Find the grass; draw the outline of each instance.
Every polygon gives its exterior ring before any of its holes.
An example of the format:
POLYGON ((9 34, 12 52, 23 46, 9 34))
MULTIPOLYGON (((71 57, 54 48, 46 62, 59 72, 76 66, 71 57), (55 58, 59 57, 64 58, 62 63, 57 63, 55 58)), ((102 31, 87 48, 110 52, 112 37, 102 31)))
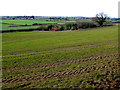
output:
POLYGON ((2 25, 2 29, 0 30, 13 30, 26 29, 34 29, 39 27, 41 26, 28 26, 18 27, 20 26, 16 27, 9 27, 13 25, 3 24, 2 25))
POLYGON ((22 53, 26 53, 40 51, 48 50, 58 48, 68 47, 75 46, 80 46, 85 45, 96 44, 108 42, 117 41, 117 27, 113 26, 115 27, 108 27, 102 28, 90 29, 87 31, 62 31, 58 32, 46 31, 41 32, 37 31, 33 32, 25 32, 9 33, 11 34, 7 33, 3 34, 3 55, 16 54, 22 53), (12 38, 11 36, 12 34, 12 38), (109 34, 106 34, 107 33, 109 34))
POLYGON ((65 23, 72 22, 77 22, 75 21, 52 21, 38 20, 2 20, 0 23, 5 23, 19 25, 27 25, 25 24, 30 25, 31 25, 35 23, 46 24, 59 23, 63 23, 67 22, 65 23))
MULTIPOLYGON (((17 88, 19 85, 19 88, 22 88, 22 85, 30 83, 30 85, 26 85, 25 88, 41 88, 39 87, 44 88, 48 87, 51 88, 67 88, 71 87, 73 88, 77 87, 82 88, 95 88, 96 86, 96 82, 98 85, 106 83, 108 79, 111 80, 115 78, 117 78, 112 75, 112 73, 107 74, 107 71, 109 70, 112 71, 113 67, 112 69, 110 66, 108 70, 107 69, 102 70, 102 68, 96 72, 88 73, 86 73, 90 70, 91 71, 93 70, 89 69, 81 74, 70 75, 69 78, 67 75, 63 77, 59 77, 50 79, 47 79, 43 81, 29 81, 22 83, 21 82, 10 84, 12 83, 8 84, 3 84, 4 87, 15 88, 17 88), (89 83, 91 81, 94 83, 89 83), (101 80, 104 79, 104 81, 101 80), (107 80, 106 78, 107 76, 107 80)), ((14 71, 10 73, 10 72, 5 75, 5 76, 8 75, 6 76, 12 75, 8 78, 17 78, 21 76, 25 77, 29 77, 30 72, 31 73, 31 77, 34 77, 39 76, 43 74, 46 75, 44 74, 56 73, 59 71, 64 70, 69 70, 67 69, 72 70, 76 69, 85 68, 91 66, 94 62, 89 63, 87 62, 88 63, 76 64, 74 66, 74 64, 61 68, 62 67, 51 68, 47 68, 47 72, 48 71, 50 72, 44 73, 46 71, 45 69, 43 70, 38 69, 37 71, 37 69, 33 71, 34 70, 20 71, 15 71, 14 73, 14 71), (78 66, 77 67, 77 68, 74 67, 78 66), (17 73, 17 77, 16 75, 17 73)), ((99 61, 95 64, 93 65, 99 66, 105 65, 108 66, 110 65, 106 63, 110 62, 113 63, 117 61, 117 60, 114 59, 116 58, 113 58, 109 59, 97 60, 99 61)))
POLYGON ((3 89, 6 88, 14 88, 18 89, 25 88, 75 88, 96 88, 94 87, 101 88, 101 87, 108 88, 117 87, 115 83, 118 79, 117 75, 118 73, 118 57, 111 57, 94 60, 94 59, 82 62, 84 61, 81 60, 88 58, 114 54, 118 53, 118 45, 116 44, 111 44, 118 41, 118 28, 117 26, 113 26, 111 27, 104 27, 84 30, 84 31, 46 31, 23 32, 7 33, 3 33, 2 38, 3 36, 3 58, 2 62, 3 66, 3 89), (29 68, 31 67, 43 65, 47 65, 57 63, 66 62, 70 62, 72 61, 73 62, 77 61, 76 63, 65 64, 61 65, 57 64, 57 66, 45 67, 29 68), (93 45, 93 47, 83 48, 74 48, 76 47, 91 46, 89 45, 93 45), (81 70, 81 72, 77 73, 73 72, 76 70, 81 70), (108 44, 111 43, 110 46, 104 46, 106 44, 108 44), (15 69, 16 68, 24 68, 19 70, 15 69), (59 75, 54 77, 54 73, 59 75), (41 78, 45 76, 47 76, 47 78, 41 78), (65 75, 61 73, 66 72, 65 75), (96 46, 98 45, 103 45, 103 46, 96 46), (29 67, 26 70, 25 67, 29 67), (5 69, 9 69, 6 72, 5 69), (71 74, 67 74, 68 72, 70 73, 71 71, 71 74), (79 63, 78 61, 79 59, 80 61, 79 63), (4 82, 6 81, 7 83, 4 82))
POLYGON ((77 22, 75 21, 52 21, 38 20, 1 20, 0 23, 4 23, 0 25, 2 25, 2 29, 0 29, 1 30, 13 30, 26 29, 34 29, 39 27, 41 26, 23 26, 11 27, 9 26, 23 25, 31 25, 35 23, 42 24, 51 24, 55 23, 62 24, 74 22, 77 22), (7 24, 4 24, 5 23, 7 24))
POLYGON ((42 53, 29 56, 25 55, 27 56, 22 56, 18 58, 12 57, 14 58, 10 57, 12 58, 4 58, 7 59, 3 61, 3 64, 4 68, 19 67, 30 66, 30 65, 34 66, 37 65, 41 65, 48 64, 56 62, 73 60, 81 59, 95 56, 99 56, 100 54, 100 56, 108 54, 117 53, 117 47, 115 46, 110 46, 108 47, 104 47, 90 48, 79 50, 62 51, 56 52, 42 53), (8 60, 9 62, 9 63, 7 62, 8 60))
POLYGON ((75 21, 65 21, 68 22, 77 22, 75 21))
POLYGON ((39 23, 43 24, 52 23, 57 23, 55 22, 51 22, 43 21, 39 21, 35 20, 37 21, 33 20, 2 20, 2 23, 6 23, 19 25, 23 25, 27 24, 28 25, 32 25, 34 23, 39 23))
MULTIPOLYGON (((69 69, 67 70, 72 70, 76 69, 85 68, 92 65, 97 65, 98 66, 99 65, 100 67, 100 63, 102 65, 106 64, 106 62, 112 62, 119 61, 114 57, 110 58, 101 60, 98 59, 97 61, 94 60, 86 62, 78 63, 75 64, 73 63, 74 64, 62 65, 55 67, 40 68, 32 69, 26 69, 14 71, 8 72, 3 72, 4 76, 3 75, 3 79, 7 79, 6 78, 8 79, 12 77, 12 78, 17 77, 23 75, 21 76, 26 76, 24 75, 28 76, 29 74, 34 75, 38 75, 45 74, 45 72, 48 72, 46 74, 53 73, 57 73, 59 71, 63 71, 69 69)), ((18 63, 20 63, 20 66, 23 67, 23 65, 19 62, 15 61, 18 63)), ((16 65, 13 66, 9 65, 12 67, 6 67, 8 68, 12 68, 16 65)), ((23 62, 25 63, 26 67, 27 65, 27 63, 23 62)), ((22 58, 23 60, 23 61, 26 59, 22 58)), ((51 64, 47 62, 46 62, 47 64, 51 64)), ((53 61, 50 62, 53 63, 53 61)), ((10 61, 12 62, 11 59, 10 61)), ((56 62, 55 60, 54 63, 56 62)), ((44 62, 40 62, 43 63, 44 63, 44 62)), ((33 66, 35 66, 34 64, 33 66)), ((16 67, 18 67, 17 65, 16 67)))

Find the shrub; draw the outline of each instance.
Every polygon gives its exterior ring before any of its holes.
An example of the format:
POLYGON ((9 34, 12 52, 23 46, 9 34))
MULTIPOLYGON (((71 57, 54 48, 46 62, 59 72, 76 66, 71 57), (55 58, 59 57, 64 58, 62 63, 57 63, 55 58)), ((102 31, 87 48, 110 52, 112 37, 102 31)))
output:
POLYGON ((106 21, 103 25, 104 26, 112 26, 114 24, 110 21, 106 21))
POLYGON ((43 25, 39 27, 36 29, 43 31, 49 31, 48 26, 43 26, 43 25))
POLYGON ((31 25, 40 25, 38 23, 34 23, 31 25))

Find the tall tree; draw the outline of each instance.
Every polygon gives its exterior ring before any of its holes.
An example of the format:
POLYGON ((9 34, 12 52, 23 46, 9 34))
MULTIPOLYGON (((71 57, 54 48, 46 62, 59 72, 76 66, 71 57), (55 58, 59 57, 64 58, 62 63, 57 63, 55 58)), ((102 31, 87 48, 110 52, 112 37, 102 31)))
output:
POLYGON ((108 17, 107 15, 103 13, 99 13, 98 15, 97 13, 95 18, 92 19, 100 25, 98 26, 103 26, 104 22, 107 22, 105 21, 109 18, 108 17))

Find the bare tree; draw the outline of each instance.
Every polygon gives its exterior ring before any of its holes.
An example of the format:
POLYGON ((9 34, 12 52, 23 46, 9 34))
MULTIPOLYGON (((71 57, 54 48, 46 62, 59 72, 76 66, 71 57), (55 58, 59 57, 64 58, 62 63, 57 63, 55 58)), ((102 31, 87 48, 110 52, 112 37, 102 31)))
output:
POLYGON ((100 25, 98 26, 103 26, 104 22, 107 22, 105 21, 109 18, 108 17, 107 15, 103 13, 99 13, 98 15, 97 13, 95 18, 92 19, 100 25))

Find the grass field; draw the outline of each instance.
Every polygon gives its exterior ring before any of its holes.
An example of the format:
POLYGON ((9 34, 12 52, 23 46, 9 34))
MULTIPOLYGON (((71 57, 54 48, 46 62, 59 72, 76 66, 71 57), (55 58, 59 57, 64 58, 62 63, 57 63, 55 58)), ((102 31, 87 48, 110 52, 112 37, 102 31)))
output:
POLYGON ((3 38, 3 58, 2 62, 3 66, 3 88, 14 88, 18 89, 23 88, 96 88, 94 87, 101 88, 118 88, 118 82, 119 78, 118 73, 118 39, 118 26, 112 26, 110 27, 104 27, 91 29, 87 29, 83 31, 56 31, 58 32, 52 31, 42 31, 26 32, 4 33, 2 34, 3 38))
POLYGON ((39 27, 41 26, 28 26, 18 27, 20 26, 16 27, 9 27, 13 25, 3 24, 2 25, 2 29, 0 30, 13 30, 26 29, 34 29, 39 27))
POLYGON ((46 24, 59 23, 64 23, 67 22, 65 23, 72 22, 77 22, 75 21, 56 21, 58 22, 52 21, 53 22, 42 20, 2 20, 1 23, 5 23, 19 25, 23 25, 28 24, 26 25, 31 25, 35 23, 46 24))
POLYGON ((10 27, 10 26, 16 26, 16 25, 31 25, 35 23, 40 23, 40 24, 52 24, 52 23, 56 23, 57 22, 37 21, 37 20, 36 21, 35 20, 2 20, 2 21, 0 21, 1 24, 2 24, 2 29, 0 29, 0 30, 20 30, 20 29, 34 29, 40 27, 40 26, 17 26, 17 27, 10 27), (6 24, 4 24, 5 22, 6 24), (3 24, 2 24, 3 23, 3 24))
POLYGON ((6 23, 19 25, 23 25, 27 24, 28 25, 32 25, 34 23, 42 23, 40 24, 49 23, 57 23, 55 22, 51 22, 43 21, 31 20, 2 20, 2 23, 6 23))
POLYGON ((59 21, 53 21, 49 22, 51 21, 39 20, 1 20, 0 22, 2 26, 2 29, 0 29, 1 30, 13 30, 26 29, 35 29, 41 26, 18 26, 19 25, 31 25, 35 23, 42 24, 54 24, 55 23, 59 24, 72 23, 77 21, 61 21, 63 20, 59 21), (16 26, 17 25, 17 27, 10 27, 12 26, 16 26))

